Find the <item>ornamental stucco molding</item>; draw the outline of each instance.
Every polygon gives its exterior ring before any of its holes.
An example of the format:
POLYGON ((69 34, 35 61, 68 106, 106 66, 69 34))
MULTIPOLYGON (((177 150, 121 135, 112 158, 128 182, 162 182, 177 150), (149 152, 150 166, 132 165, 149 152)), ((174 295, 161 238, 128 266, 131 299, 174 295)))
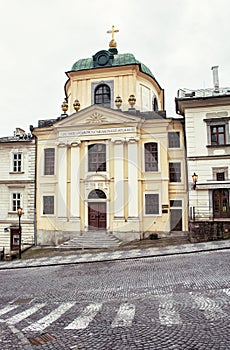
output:
POLYGON ((103 123, 107 121, 107 118, 105 117, 101 114, 96 112, 96 113, 93 114, 86 119, 86 123, 99 124, 103 123))
POLYGON ((138 137, 123 138, 119 137, 121 138, 117 137, 119 138, 112 138, 111 141, 112 142, 115 144, 131 143, 135 143, 139 141, 141 139, 138 137))
POLYGON ((78 140, 70 140, 58 141, 57 140, 56 145, 61 148, 68 147, 77 147, 81 144, 81 140, 77 139, 78 140))

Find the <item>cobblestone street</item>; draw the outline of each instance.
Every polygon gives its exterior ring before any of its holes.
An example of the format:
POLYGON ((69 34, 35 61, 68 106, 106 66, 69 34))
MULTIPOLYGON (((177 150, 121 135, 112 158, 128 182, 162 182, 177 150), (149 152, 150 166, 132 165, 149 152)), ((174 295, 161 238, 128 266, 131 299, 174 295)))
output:
POLYGON ((123 350, 136 349, 178 349, 199 350, 203 349, 226 350, 230 348, 229 332, 230 324, 229 251, 224 250, 192 254, 147 258, 85 264, 5 270, 0 272, 0 327, 1 331, 0 344, 1 349, 38 349, 68 350, 73 349, 123 350))

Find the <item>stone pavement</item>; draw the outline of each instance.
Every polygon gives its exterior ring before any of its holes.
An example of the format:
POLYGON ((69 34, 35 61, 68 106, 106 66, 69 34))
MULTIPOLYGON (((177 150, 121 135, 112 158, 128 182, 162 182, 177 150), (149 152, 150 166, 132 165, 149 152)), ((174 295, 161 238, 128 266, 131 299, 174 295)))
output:
POLYGON ((62 254, 52 257, 47 256, 47 257, 38 258, 23 260, 15 260, 7 262, 0 262, 0 270, 7 270, 21 268, 26 268, 48 266, 52 266, 72 264, 83 263, 89 263, 103 261, 108 261, 138 258, 154 257, 172 255, 181 254, 185 254, 208 251, 217 250, 230 249, 230 240, 223 240, 221 241, 215 241, 191 244, 184 244, 175 246, 159 247, 141 248, 126 250, 128 249, 123 250, 113 251, 93 252, 87 253, 87 251, 76 251, 76 253, 72 252, 68 255, 63 256, 62 254))

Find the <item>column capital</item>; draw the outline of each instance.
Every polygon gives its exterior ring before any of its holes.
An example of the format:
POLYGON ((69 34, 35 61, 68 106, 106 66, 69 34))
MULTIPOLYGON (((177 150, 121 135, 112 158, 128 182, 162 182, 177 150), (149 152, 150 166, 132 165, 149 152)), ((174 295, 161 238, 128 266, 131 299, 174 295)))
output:
POLYGON ((79 147, 81 143, 81 140, 78 139, 73 141, 68 141, 68 145, 71 147, 79 147))

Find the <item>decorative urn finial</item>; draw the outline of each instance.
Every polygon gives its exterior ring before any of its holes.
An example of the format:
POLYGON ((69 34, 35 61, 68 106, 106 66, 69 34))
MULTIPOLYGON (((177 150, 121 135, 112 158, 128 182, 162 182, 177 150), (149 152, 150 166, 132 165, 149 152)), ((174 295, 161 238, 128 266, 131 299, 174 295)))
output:
POLYGON ((136 99, 134 95, 132 94, 131 94, 128 100, 129 104, 130 104, 131 108, 133 108, 136 102, 136 99))
POLYGON ((122 104, 122 100, 120 96, 117 96, 115 100, 115 104, 118 109, 120 108, 122 104))
POLYGON ((73 106, 76 112, 78 112, 80 108, 80 103, 78 99, 76 99, 73 104, 73 106))
POLYGON ((61 107, 63 112, 66 113, 68 109, 68 102, 66 97, 63 102, 61 107))

